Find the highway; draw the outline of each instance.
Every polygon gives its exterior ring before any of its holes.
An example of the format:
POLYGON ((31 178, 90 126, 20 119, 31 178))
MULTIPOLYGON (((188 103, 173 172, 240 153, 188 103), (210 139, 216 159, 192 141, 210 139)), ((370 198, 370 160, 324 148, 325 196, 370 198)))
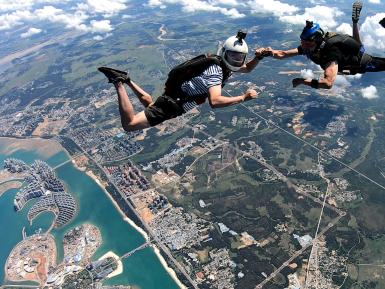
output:
POLYGON ((319 239, 322 236, 331 228, 336 225, 343 216, 344 215, 340 215, 325 227, 316 237, 313 241, 295 253, 291 258, 286 261, 278 268, 273 272, 263 281, 254 288, 258 289, 262 289, 264 285, 265 285, 271 280, 281 271, 287 266, 295 259, 304 253, 308 248, 312 246, 314 241, 319 239))
MULTIPOLYGON (((238 152, 256 161, 260 164, 273 172, 278 176, 280 180, 286 183, 289 188, 293 188, 297 193, 307 197, 317 203, 322 207, 321 214, 322 214, 324 206, 338 213, 338 217, 331 221, 320 233, 316 235, 312 242, 295 253, 291 258, 286 261, 269 276, 263 281, 254 288, 260 289, 276 276, 276 275, 286 267, 294 260, 305 252, 308 248, 312 246, 314 241, 318 239, 322 236, 331 228, 338 223, 341 218, 347 213, 339 209, 326 203, 325 202, 326 198, 322 200, 302 190, 296 185, 290 181, 288 177, 285 176, 281 173, 273 166, 269 164, 265 161, 230 144, 227 144, 238 152)), ((201 133, 209 137, 216 138, 205 132, 201 130, 201 133)), ((324 172, 320 172, 322 178, 324 176, 324 172)), ((319 154, 323 152, 319 150, 319 154)))
MULTIPOLYGON (((243 155, 248 157, 256 161, 277 175, 281 181, 285 182, 289 188, 293 188, 296 192, 310 199, 322 207, 326 207, 332 210, 339 215, 315 237, 314 241, 322 236, 342 218, 346 213, 339 209, 324 202, 318 198, 302 190, 274 167, 263 160, 228 143, 227 144, 243 155)), ((98 166, 98 168, 102 171, 117 190, 130 208, 141 222, 142 222, 143 226, 159 247, 168 257, 192 285, 196 289, 198 289, 197 284, 193 281, 185 270, 172 255, 168 247, 155 237, 150 227, 148 226, 137 212, 131 203, 125 199, 125 195, 121 191, 117 185, 108 177, 108 174, 104 168, 98 163, 86 152, 82 149, 83 153, 98 166)), ((295 259, 306 251, 314 243, 311 243, 299 250, 289 259, 285 262, 263 281, 254 288, 260 289, 272 279, 295 259)), ((199 131, 203 134, 219 141, 223 145, 225 143, 209 134, 204 131, 199 131)), ((317 148, 318 152, 326 155, 328 154, 317 148)), ((274 125, 270 120, 264 120, 274 125)))
POLYGON ((85 151, 79 146, 83 153, 104 173, 106 177, 119 193, 125 201, 132 211, 141 222, 143 226, 146 230, 150 236, 164 253, 172 261, 175 266, 184 276, 190 283, 194 289, 199 289, 196 283, 191 278, 185 270, 173 256, 167 246, 158 239, 152 231, 152 230, 148 225, 141 217, 133 206, 130 201, 127 201, 124 194, 114 182, 114 181, 109 178, 108 172, 85 151))

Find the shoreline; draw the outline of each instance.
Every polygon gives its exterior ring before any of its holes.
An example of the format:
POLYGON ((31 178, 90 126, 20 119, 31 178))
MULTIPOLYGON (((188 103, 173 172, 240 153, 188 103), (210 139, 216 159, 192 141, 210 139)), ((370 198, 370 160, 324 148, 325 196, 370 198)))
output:
POLYGON ((166 261, 163 256, 162 256, 158 247, 154 245, 151 245, 152 249, 167 272, 176 283, 181 289, 187 289, 187 287, 181 282, 177 276, 176 272, 171 268, 168 265, 166 261))
POLYGON ((145 231, 134 223, 134 222, 125 215, 116 202, 111 196, 97 177, 92 171, 88 170, 86 171, 84 171, 87 175, 93 179, 104 192, 108 197, 111 201, 119 213, 122 217, 124 221, 128 223, 136 229, 145 239, 147 242, 149 239, 149 237, 145 231))
MULTIPOLYGON (((38 137, 24 138, 4 137, 0 137, 0 139, 13 140, 19 140, 26 141, 33 140, 36 142, 42 141, 43 142, 50 142, 55 144, 56 148, 59 147, 60 149, 55 151, 57 152, 63 151, 76 169, 81 172, 86 173, 89 177, 93 179, 104 192, 111 201, 125 222, 126 222, 142 235, 144 239, 148 242, 150 238, 148 234, 144 230, 138 226, 129 218, 125 215, 116 202, 108 192, 95 174, 91 170, 87 170, 86 168, 78 166, 73 158, 69 153, 60 143, 60 142, 52 138, 50 139, 45 139, 38 137)), ((166 261, 161 254, 159 249, 156 245, 152 244, 151 246, 155 254, 163 267, 169 275, 174 281, 180 289, 187 289, 187 287, 179 280, 175 271, 170 267, 168 265, 166 261)), ((36 150, 39 155, 40 153, 39 149, 35 149, 37 147, 33 145, 29 148, 32 150, 36 150)), ((111 250, 101 257, 103 257, 108 254, 114 254, 111 250)), ((8 154, 13 152, 5 152, 3 153, 8 154)), ((23 149, 18 147, 17 149, 23 149)))
MULTIPOLYGON (((146 241, 150 240, 148 235, 143 229, 139 227, 130 219, 124 214, 118 205, 115 201, 110 195, 99 180, 93 173, 92 171, 86 171, 86 174, 89 176, 100 186, 116 208, 123 218, 123 220, 130 224, 130 225, 134 227, 134 229, 138 231, 145 239, 146 241)), ((179 287, 179 288, 183 289, 187 289, 187 287, 181 282, 177 276, 176 272, 171 268, 168 265, 166 261, 162 255, 161 254, 159 249, 156 245, 152 244, 151 246, 155 254, 163 267, 169 275, 179 287)))
MULTIPOLYGON (((10 276, 8 270, 6 269, 8 266, 10 261, 14 256, 12 254, 19 249, 19 248, 27 243, 28 244, 36 238, 39 240, 39 234, 34 234, 24 239, 24 238, 19 242, 15 246, 11 251, 8 256, 5 263, 4 272, 4 283, 11 282, 17 283, 24 282, 33 282, 39 284, 40 287, 46 282, 42 283, 43 280, 39 279, 38 268, 41 264, 40 262, 33 272, 38 280, 34 279, 28 278, 23 277, 23 279, 14 279, 10 276)), ((52 234, 48 233, 44 234, 47 239, 45 240, 51 247, 53 254, 46 256, 46 262, 52 261, 51 265, 57 266, 57 248, 55 238, 52 234)), ((1 285, 0 288, 4 288, 1 285)))
POLYGON ((122 261, 121 261, 119 256, 117 255, 112 251, 109 251, 106 253, 97 260, 102 260, 107 258, 110 257, 115 258, 113 259, 117 260, 118 268, 109 274, 106 278, 106 279, 110 279, 111 278, 119 275, 123 273, 123 265, 122 261))
POLYGON ((13 189, 20 190, 23 184, 21 181, 9 180, 11 181, 6 181, 2 183, 0 183, 0 197, 4 195, 7 192, 13 189))

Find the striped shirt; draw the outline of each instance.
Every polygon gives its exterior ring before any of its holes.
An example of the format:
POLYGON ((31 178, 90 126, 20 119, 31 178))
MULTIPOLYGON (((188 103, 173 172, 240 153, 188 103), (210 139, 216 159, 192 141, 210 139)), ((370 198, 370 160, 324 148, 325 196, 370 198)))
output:
MULTIPOLYGON (((182 91, 188 96, 193 98, 202 98, 206 99, 208 95, 209 88, 214 86, 221 85, 223 78, 222 69, 219 65, 213 64, 206 69, 203 73, 195 77, 190 80, 183 83, 181 87, 182 91)), ((188 101, 183 104, 183 108, 185 112, 186 112, 196 107, 201 103, 197 100, 188 101)))

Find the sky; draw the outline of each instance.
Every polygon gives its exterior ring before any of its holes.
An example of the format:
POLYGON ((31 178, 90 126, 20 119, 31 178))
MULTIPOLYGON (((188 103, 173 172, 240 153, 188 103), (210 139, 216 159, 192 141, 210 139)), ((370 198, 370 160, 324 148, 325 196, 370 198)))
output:
MULTIPOLYGON (((0 35, 5 32, 19 33, 20 38, 27 38, 44 32, 49 23, 62 25, 67 30, 75 30, 91 34, 95 40, 101 40, 113 34, 114 26, 112 19, 117 16, 124 19, 129 19, 130 5, 138 5, 138 1, 127 0, 5 0, 0 0, 0 35)), ((292 25, 292 29, 300 32, 306 20, 312 20, 319 23, 325 31, 335 31, 342 33, 351 34, 352 28, 350 20, 351 16, 345 13, 350 10, 351 3, 347 1, 331 1, 321 0, 299 1, 288 0, 282 1, 272 0, 144 0, 140 3, 155 10, 164 9, 171 7, 179 9, 184 13, 212 13, 214 17, 219 14, 232 19, 237 19, 261 15, 274 17, 283 24, 292 25), (339 7, 347 5, 342 12, 339 7)), ((385 45, 385 30, 378 23, 385 15, 385 0, 366 0, 364 4, 361 21, 360 35, 367 50, 373 54, 379 53, 384 57, 385 45)), ((369 88, 362 93, 364 97, 371 98, 371 95, 378 95, 374 90, 369 88)))
MULTIPOLYGON (((63 24, 66 29, 73 29, 95 34, 111 33, 114 28, 110 19, 121 14, 129 7, 131 0, 26 0, 0 0, 0 32, 13 30, 23 25, 28 25, 27 31, 20 32, 20 37, 27 37, 44 32, 44 23, 49 22, 63 24)), ((143 5, 157 9, 166 9, 171 6, 177 6, 185 13, 198 13, 205 12, 222 14, 227 17, 235 19, 253 15, 262 14, 275 17, 281 22, 298 26, 300 30, 306 19, 311 19, 321 24, 324 30, 333 30, 351 34, 351 24, 341 21, 349 19, 336 5, 334 1, 314 0, 300 2, 302 7, 295 5, 299 1, 254 0, 143 0, 143 5)), ((361 22, 361 31, 365 45, 383 51, 385 47, 385 30, 378 23, 385 15, 384 0, 370 0, 364 3, 379 13, 366 16, 361 22)))

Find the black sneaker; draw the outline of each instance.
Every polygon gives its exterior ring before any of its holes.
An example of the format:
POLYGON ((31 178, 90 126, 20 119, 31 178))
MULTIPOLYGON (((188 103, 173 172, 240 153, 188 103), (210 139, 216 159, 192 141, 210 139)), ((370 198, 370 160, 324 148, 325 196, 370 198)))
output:
POLYGON ((352 10, 352 19, 353 23, 358 23, 360 15, 363 5, 362 1, 361 0, 357 0, 353 3, 352 10))
POLYGON ((130 81, 130 77, 129 77, 127 72, 122 71, 115 69, 107 67, 99 67, 98 70, 104 74, 108 79, 109 83, 114 83, 118 82, 129 83, 130 81))
POLYGON ((385 27, 385 18, 383 18, 379 23, 384 29, 385 27))

